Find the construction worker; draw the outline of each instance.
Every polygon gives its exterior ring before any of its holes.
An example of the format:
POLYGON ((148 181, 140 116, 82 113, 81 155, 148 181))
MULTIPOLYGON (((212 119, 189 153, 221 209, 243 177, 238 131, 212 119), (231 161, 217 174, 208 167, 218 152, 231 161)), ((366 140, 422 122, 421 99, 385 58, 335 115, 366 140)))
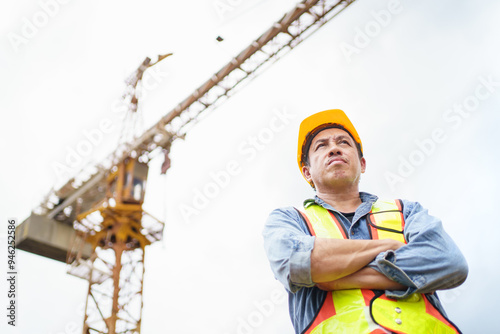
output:
POLYGON ((468 266, 461 252, 444 230, 440 220, 432 216, 418 203, 405 200, 383 200, 374 195, 359 191, 360 175, 365 172, 366 164, 361 140, 355 128, 342 110, 327 110, 308 117, 300 124, 297 159, 302 175, 316 191, 316 198, 306 200, 301 210, 291 207, 276 209, 269 216, 263 232, 265 249, 275 276, 289 292, 289 312, 296 333, 412 333, 460 333, 459 329, 448 319, 435 291, 457 287, 465 281, 468 271, 468 266))

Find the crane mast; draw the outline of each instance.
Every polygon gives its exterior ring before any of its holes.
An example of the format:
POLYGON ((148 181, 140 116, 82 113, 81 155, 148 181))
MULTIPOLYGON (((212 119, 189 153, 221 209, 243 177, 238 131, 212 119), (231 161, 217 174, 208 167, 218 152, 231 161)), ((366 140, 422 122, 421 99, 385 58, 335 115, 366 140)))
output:
MULTIPOLYGON (((145 212, 142 207, 145 193, 149 160, 162 153, 166 156, 164 173, 169 165, 169 152, 172 142, 185 136, 189 129, 209 111, 214 109, 275 62, 294 48, 351 4, 355 0, 304 0, 298 4, 199 87, 140 136, 124 142, 100 164, 84 170, 56 190, 52 190, 30 216, 16 230, 18 248, 47 257, 68 263, 68 273, 89 280, 83 334, 98 333, 140 333, 141 321, 145 247, 162 239, 164 223, 145 212), (58 237, 40 238, 35 231, 42 227, 51 228, 58 237)), ((138 101, 134 90, 147 68, 155 64, 147 58, 128 80, 129 112, 137 112, 138 101)), ((158 61, 165 59, 169 55, 159 56, 158 61)))

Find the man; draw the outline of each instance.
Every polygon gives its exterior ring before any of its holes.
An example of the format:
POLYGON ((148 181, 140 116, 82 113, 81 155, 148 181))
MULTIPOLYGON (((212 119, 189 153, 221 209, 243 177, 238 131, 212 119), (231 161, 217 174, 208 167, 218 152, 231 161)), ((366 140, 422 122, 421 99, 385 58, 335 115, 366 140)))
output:
POLYGON ((305 201, 303 210, 288 207, 275 210, 270 214, 263 232, 265 249, 275 276, 289 292, 289 310, 295 333, 459 333, 458 328, 447 318, 435 292, 436 290, 453 288, 463 283, 468 273, 467 263, 458 248, 444 230, 440 220, 432 216, 418 203, 405 200, 379 200, 377 196, 359 191, 360 175, 365 172, 366 164, 359 134, 342 110, 327 110, 308 117, 300 125, 298 147, 298 164, 304 177, 316 191, 316 197, 305 201))

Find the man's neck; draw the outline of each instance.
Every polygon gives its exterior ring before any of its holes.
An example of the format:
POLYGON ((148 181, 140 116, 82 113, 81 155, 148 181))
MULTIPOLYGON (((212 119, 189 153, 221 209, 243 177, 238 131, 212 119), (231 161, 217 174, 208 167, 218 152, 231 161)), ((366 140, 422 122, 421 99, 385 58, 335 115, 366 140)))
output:
POLYGON ((359 192, 358 188, 345 192, 325 192, 317 191, 317 196, 337 210, 345 213, 354 212, 359 206, 362 202, 360 198, 359 192))

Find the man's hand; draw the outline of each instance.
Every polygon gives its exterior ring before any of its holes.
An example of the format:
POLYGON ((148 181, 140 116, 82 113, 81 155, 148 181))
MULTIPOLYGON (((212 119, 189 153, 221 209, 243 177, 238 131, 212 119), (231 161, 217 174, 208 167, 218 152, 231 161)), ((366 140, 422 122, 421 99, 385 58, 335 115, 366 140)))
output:
POLYGON ((349 240, 320 238, 316 238, 313 250, 311 254, 311 276, 313 281, 317 283, 332 282, 354 273, 365 267, 380 253, 389 250, 397 250, 405 244, 392 239, 374 240, 349 240))
POLYGON ((377 271, 371 268, 366 267, 352 274, 331 282, 317 283, 316 285, 319 289, 327 291, 352 289, 366 289, 389 290, 406 290, 408 287, 393 281, 377 271))

